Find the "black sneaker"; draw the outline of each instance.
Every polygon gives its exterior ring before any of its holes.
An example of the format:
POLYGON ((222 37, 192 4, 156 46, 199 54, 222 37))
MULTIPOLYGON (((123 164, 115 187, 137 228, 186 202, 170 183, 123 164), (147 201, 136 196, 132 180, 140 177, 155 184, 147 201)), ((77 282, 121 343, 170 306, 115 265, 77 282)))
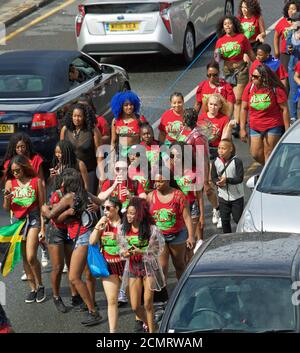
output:
POLYGON ((36 301, 37 293, 36 291, 33 291, 29 292, 25 300, 26 303, 32 303, 36 301))
MULTIPOLYGON (((78 312, 84 312, 88 311, 88 307, 87 306, 83 301, 82 304, 81 304, 75 308, 75 311, 78 312)), ((95 309, 98 310, 99 310, 99 308, 96 302, 94 304, 95 309)))
POLYGON ((135 320, 134 329, 133 327, 133 332, 137 333, 144 332, 143 327, 143 321, 137 320, 135 320))
POLYGON ((98 311, 94 311, 96 312, 88 312, 87 316, 85 320, 81 322, 82 325, 87 326, 91 326, 99 324, 102 318, 100 315, 98 311))
POLYGON ((44 286, 39 286, 36 293, 36 302, 39 303, 43 302, 46 298, 45 290, 44 286))
POLYGON ((67 309, 62 300, 60 296, 58 297, 53 297, 53 301, 56 307, 59 312, 66 313, 67 311, 67 309))
POLYGON ((79 305, 83 304, 83 301, 80 295, 78 294, 74 296, 72 296, 71 301, 71 305, 74 307, 81 306, 79 305))

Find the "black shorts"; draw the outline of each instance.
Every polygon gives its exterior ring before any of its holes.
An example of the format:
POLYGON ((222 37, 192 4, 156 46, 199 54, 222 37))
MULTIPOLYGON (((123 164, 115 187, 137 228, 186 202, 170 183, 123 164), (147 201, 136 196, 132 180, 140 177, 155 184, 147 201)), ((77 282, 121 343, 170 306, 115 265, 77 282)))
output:
POLYGON ((46 236, 46 237, 48 244, 53 245, 58 245, 62 244, 69 245, 73 245, 73 241, 69 238, 67 229, 61 229, 56 227, 51 223, 49 223, 47 227, 46 236))

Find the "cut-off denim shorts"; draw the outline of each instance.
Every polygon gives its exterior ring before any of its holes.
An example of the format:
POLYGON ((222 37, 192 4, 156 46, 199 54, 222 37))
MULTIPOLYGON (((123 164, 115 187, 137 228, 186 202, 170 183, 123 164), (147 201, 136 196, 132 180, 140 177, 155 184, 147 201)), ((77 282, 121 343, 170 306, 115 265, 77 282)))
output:
MULTIPOLYGON (((89 243, 89 239, 92 231, 90 230, 87 231, 87 232, 79 236, 74 246, 74 250, 79 246, 87 246, 89 243)), ((75 240, 74 241, 75 243, 75 240)))
POLYGON ((165 235, 165 240, 167 244, 172 245, 177 245, 185 243, 185 242, 187 239, 188 234, 187 233, 187 229, 185 228, 183 228, 180 232, 176 233, 172 233, 165 235))

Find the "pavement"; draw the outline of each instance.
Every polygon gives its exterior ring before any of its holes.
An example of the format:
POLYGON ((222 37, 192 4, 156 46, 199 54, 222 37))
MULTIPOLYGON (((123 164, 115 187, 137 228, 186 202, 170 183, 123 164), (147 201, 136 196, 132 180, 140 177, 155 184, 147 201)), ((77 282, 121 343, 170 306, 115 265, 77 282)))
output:
POLYGON ((55 0, 0 0, 0 23, 4 24, 5 26, 9 26, 26 16, 32 13, 41 7, 45 6, 54 1, 55 0))

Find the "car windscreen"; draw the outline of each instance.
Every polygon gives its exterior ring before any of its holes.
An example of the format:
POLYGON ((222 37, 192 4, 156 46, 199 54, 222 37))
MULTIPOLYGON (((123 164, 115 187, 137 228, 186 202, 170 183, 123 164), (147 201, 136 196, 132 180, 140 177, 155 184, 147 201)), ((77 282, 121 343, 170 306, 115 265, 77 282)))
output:
POLYGON ((189 277, 184 285, 172 308, 167 327, 167 332, 183 332, 213 330, 257 332, 273 330, 277 331, 286 330, 295 330, 296 323, 295 314, 296 306, 293 305, 292 298, 293 293, 291 288, 292 284, 289 278, 276 277, 230 276, 222 276, 198 277, 189 277))
POLYGON ((258 191, 266 193, 288 195, 300 195, 300 143, 286 144, 288 143, 281 143, 276 150, 272 157, 272 160, 268 164, 257 187, 258 191))
POLYGON ((40 75, 32 74, 17 74, 1 75, 0 73, 0 98, 25 98, 31 96, 40 96, 45 89, 45 77, 40 75))
POLYGON ((98 4, 86 6, 85 9, 86 14, 137 14, 155 12, 159 11, 159 3, 127 3, 123 2, 125 3, 109 4, 98 4))

